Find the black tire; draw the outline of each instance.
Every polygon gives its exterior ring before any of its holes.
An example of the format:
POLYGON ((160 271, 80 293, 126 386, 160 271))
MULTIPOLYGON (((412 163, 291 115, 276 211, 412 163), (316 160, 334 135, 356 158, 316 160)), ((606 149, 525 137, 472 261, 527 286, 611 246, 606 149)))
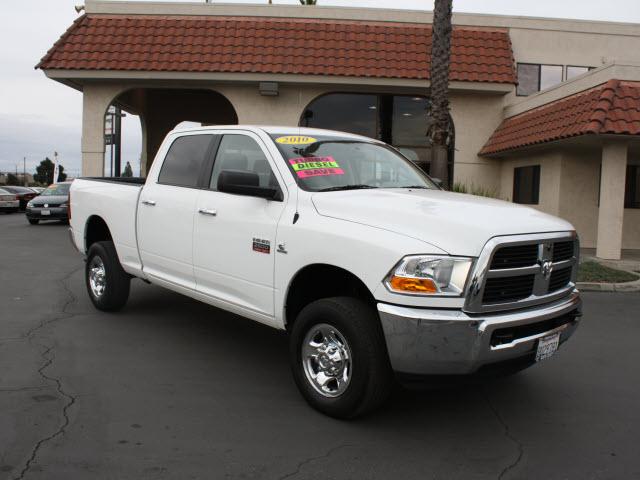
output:
MULTIPOLYGON (((393 374, 391 369, 382 328, 376 311, 368 304, 358 299, 350 297, 333 297, 315 301, 306 306, 300 313, 295 321, 290 333, 290 360, 294 378, 300 391, 308 403, 316 409, 330 416, 345 419, 365 415, 382 405, 389 397, 393 384, 393 374), (314 381, 308 376, 303 359, 303 347, 309 340, 307 336, 312 338, 316 328, 323 329, 322 325, 327 325, 336 330, 346 341, 351 362, 349 379, 343 392, 336 396, 330 397, 320 392, 314 385, 314 381)), ((319 365, 318 360, 310 360, 311 364, 319 365)), ((323 338, 320 332, 318 338, 323 338)), ((339 391, 337 385, 334 390, 339 391)))
POLYGON ((33 225, 37 225, 39 222, 39 220, 37 219, 28 219, 29 224, 33 225))
POLYGON ((116 311, 122 308, 128 300, 130 288, 130 281, 131 277, 124 271, 119 261, 113 242, 109 241, 93 243, 89 249, 85 266, 85 282, 90 299, 96 308, 103 311, 116 311), (102 288, 98 294, 92 287, 92 269, 97 268, 100 272, 100 263, 103 267, 102 275, 93 279, 102 278, 99 283, 102 288))

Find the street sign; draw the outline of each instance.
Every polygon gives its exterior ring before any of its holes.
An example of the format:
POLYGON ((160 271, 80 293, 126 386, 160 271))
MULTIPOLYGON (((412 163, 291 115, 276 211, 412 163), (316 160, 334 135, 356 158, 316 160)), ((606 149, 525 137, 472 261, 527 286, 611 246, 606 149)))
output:
POLYGON ((108 135, 112 135, 114 134, 113 121, 113 116, 108 114, 105 118, 105 136, 108 135))

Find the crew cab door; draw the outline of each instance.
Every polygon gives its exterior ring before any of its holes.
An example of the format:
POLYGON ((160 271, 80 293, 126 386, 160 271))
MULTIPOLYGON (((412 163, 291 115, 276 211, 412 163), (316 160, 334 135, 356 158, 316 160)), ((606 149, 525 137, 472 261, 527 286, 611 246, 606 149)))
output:
POLYGON ((280 189, 270 155, 263 142, 258 136, 250 132, 231 132, 223 134, 218 147, 207 189, 199 192, 194 229, 194 268, 197 286, 197 290, 220 301, 263 315, 274 316, 274 268, 276 249, 275 245, 277 226, 285 204, 284 200, 269 200, 250 195, 221 192, 217 187, 221 171, 243 172, 258 175, 260 187, 274 186, 280 189))
POLYGON ((138 208, 138 241, 144 273, 179 286, 195 289, 195 279, 193 269, 193 232, 197 198, 203 184, 212 149, 216 139, 215 135, 195 133, 176 137, 171 143, 161 166, 153 170, 141 193, 138 208))

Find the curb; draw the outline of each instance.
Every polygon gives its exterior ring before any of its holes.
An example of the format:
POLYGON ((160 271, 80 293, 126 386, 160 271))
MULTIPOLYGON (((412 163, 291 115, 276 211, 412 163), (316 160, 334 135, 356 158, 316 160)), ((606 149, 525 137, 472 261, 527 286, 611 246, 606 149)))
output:
POLYGON ((613 292, 640 292, 640 279, 635 281, 622 283, 607 283, 585 282, 577 282, 576 286, 581 291, 590 291, 613 292))

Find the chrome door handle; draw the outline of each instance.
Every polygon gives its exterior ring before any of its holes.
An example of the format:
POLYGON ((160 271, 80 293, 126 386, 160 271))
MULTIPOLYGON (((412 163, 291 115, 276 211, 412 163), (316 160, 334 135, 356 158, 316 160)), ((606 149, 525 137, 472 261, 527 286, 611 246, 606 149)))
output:
POLYGON ((152 200, 142 200, 142 204, 150 206, 155 206, 156 204, 156 202, 152 200))
POLYGON ((198 213, 205 215, 213 216, 217 216, 217 211, 212 209, 200 209, 199 208, 198 213))

